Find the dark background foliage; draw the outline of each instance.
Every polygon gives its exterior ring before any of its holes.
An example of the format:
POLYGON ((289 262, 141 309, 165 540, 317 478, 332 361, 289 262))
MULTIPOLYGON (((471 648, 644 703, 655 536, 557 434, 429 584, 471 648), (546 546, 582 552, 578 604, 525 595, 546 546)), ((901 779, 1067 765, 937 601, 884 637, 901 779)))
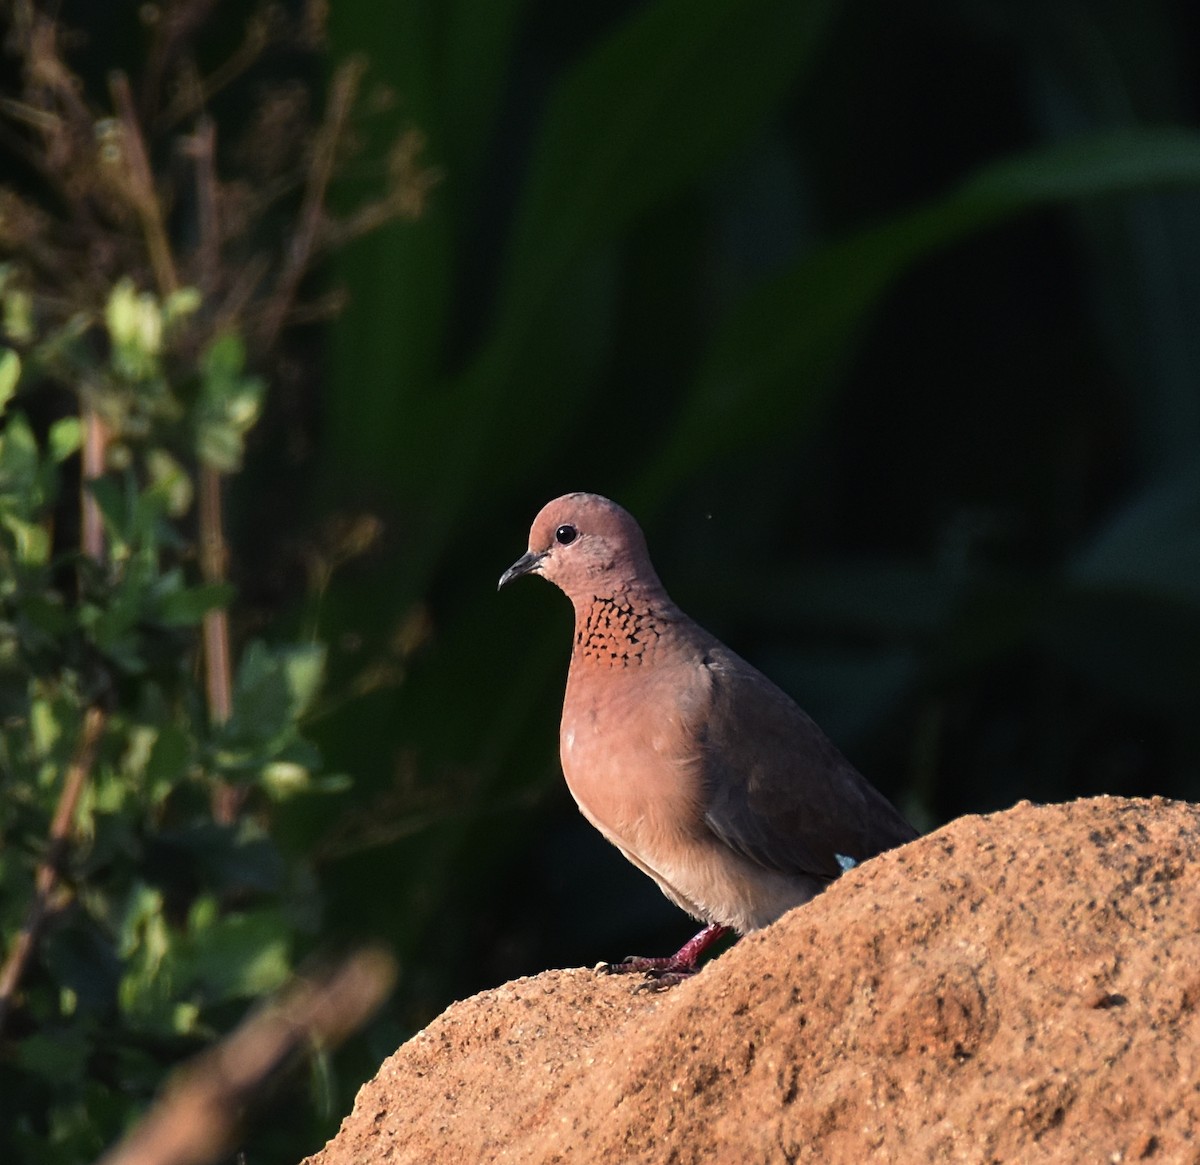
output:
POLYGON ((388 18, 344 4, 334 12, 334 38, 390 74, 444 179, 428 218, 363 247, 341 266, 356 299, 332 334, 316 449, 320 502, 367 506, 385 522, 383 549, 325 597, 325 633, 365 651, 388 627, 424 628, 401 684, 349 705, 323 726, 324 746, 358 777, 355 802, 405 786, 420 805, 407 838, 330 863, 335 919, 391 934, 408 960, 407 1001, 425 1015, 449 997, 523 971, 670 946, 688 927, 580 821, 557 775, 555 726, 568 643, 567 605, 535 582, 495 597, 492 577, 523 550, 527 524, 543 501, 572 488, 609 493, 643 518, 660 573, 683 606, 780 681, 922 826, 1012 803, 1101 792, 1195 796, 1196 450, 1200 436, 1197 159, 1196 116, 1196 18, 1181 7, 1136 3, 944 3, 916 6, 806 3, 403 5, 388 18))
MULTIPOLYGON (((336 265, 351 302, 336 324, 297 353, 298 374, 270 400, 231 498, 235 565, 245 628, 303 630, 329 645, 328 707, 308 731, 352 790, 280 809, 280 844, 311 857, 323 892, 326 942, 381 937, 400 957, 400 984, 386 1016, 340 1061, 340 1107, 394 1045, 456 996, 547 967, 673 949, 690 925, 581 821, 557 773, 556 726, 570 635, 564 599, 534 581, 495 595, 496 576, 523 551, 529 522, 544 501, 573 488, 609 494, 640 516, 662 577, 678 603, 793 693, 868 776, 926 829, 962 813, 1106 792, 1195 798, 1200 790, 1200 461, 1200 80, 1200 18, 1190 5, 1144 0, 939 0, 919 5, 817 0, 692 0, 567 5, 529 0, 336 0, 330 11, 334 56, 363 51, 397 96, 370 133, 417 126, 441 179, 425 215, 356 244, 336 265), (333 557, 365 522, 381 536, 323 585, 311 547, 333 557)), ((101 53, 105 34, 91 9, 77 14, 101 53)), ((216 27, 238 27, 237 6, 217 7, 216 27)))

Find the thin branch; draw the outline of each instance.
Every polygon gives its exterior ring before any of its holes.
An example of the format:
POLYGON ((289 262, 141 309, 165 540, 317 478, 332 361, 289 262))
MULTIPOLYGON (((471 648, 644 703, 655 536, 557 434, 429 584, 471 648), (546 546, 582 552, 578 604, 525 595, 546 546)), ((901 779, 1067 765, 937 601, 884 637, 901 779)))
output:
POLYGON ((81 520, 81 546, 85 555, 97 562, 102 561, 104 554, 104 532, 102 515, 97 501, 88 484, 98 479, 104 472, 106 451, 109 434, 105 423, 91 404, 84 402, 82 419, 84 435, 81 454, 83 483, 80 492, 81 520))
POLYGON ((144 1119, 121 1143, 100 1159, 97 1165, 204 1165, 231 1151, 247 1107, 287 1068, 308 1051, 340 1042, 364 1023, 388 995, 395 977, 395 963, 387 953, 368 949, 348 959, 322 983, 301 982, 292 987, 278 1003, 253 1013, 239 1028, 181 1072, 144 1119))
MULTIPOLYGON (((223 531, 222 502, 222 475, 213 467, 201 464, 199 472, 199 556, 202 573, 206 582, 213 583, 226 581, 228 550, 223 531)), ((210 718, 217 725, 227 723, 232 711, 232 684, 227 616, 223 609, 208 611, 203 622, 206 666, 206 685, 210 718)))
POLYGON ((221 303, 214 313, 216 324, 214 331, 236 326, 237 322, 249 314, 251 305, 270 270, 270 257, 264 254, 258 254, 245 261, 221 303))
POLYGON ((60 123, 59 114, 49 112, 25 102, 6 97, 0 97, 0 112, 16 123, 38 131, 44 135, 54 131, 60 123))
POLYGON ((215 153, 216 130, 213 121, 204 115, 189 143, 189 151, 195 163, 195 175, 198 227, 197 264, 197 284, 207 300, 216 288, 220 266, 220 237, 218 207, 218 183, 216 174, 215 153))
POLYGON ((162 105, 161 92, 165 79, 178 71, 181 66, 180 55, 210 15, 217 0, 190 0, 185 4, 159 5, 152 39, 148 50, 143 82, 140 93, 140 108, 145 116, 162 105))
POLYGON ((34 10, 32 5, 20 4, 23 12, 16 41, 18 52, 24 63, 24 92, 45 105, 45 98, 39 89, 47 91, 56 98, 60 108, 64 110, 80 140, 88 140, 95 119, 82 95, 82 87, 76 74, 67 64, 62 54, 60 28, 54 17, 34 10))
MULTIPOLYGON (((218 190, 215 163, 215 126, 205 115, 189 145, 195 162, 198 215, 197 279, 204 295, 211 295, 216 288, 220 265, 220 237, 218 219, 218 190)), ((202 624, 206 693, 210 722, 215 726, 225 725, 232 714, 232 658, 228 614, 224 607, 206 611, 202 624)), ((226 580, 229 553, 223 529, 222 476, 213 466, 199 465, 199 555, 202 574, 207 582, 218 583, 226 580)), ((238 819, 245 792, 222 780, 212 793, 212 815, 219 824, 231 825, 238 819)))
POLYGON ((294 307, 288 314, 284 322, 285 327, 304 326, 320 322, 326 322, 337 317, 346 307, 348 296, 344 289, 338 288, 319 298, 311 299, 294 307))
POLYGON ((272 18, 269 9, 250 18, 247 23, 245 37, 234 53, 199 83, 181 88, 169 105, 154 121, 155 131, 167 130, 203 110, 217 93, 241 76, 255 64, 272 41, 272 18))
POLYGON ((67 771, 51 825, 47 853, 36 874, 34 899, 30 905, 24 925, 0 972, 0 1034, 4 1029, 17 989, 34 950, 49 910, 51 900, 58 885, 80 796, 95 762, 96 755, 108 718, 99 707, 92 705, 85 713, 79 741, 67 771))
POLYGON ((123 73, 115 72, 110 76, 110 87, 116 112, 122 128, 122 158, 125 163, 126 190, 142 225, 143 234, 160 295, 165 296, 178 289, 179 281, 144 140, 138 120, 128 79, 123 73))
POLYGON ((6 101, 3 110, 14 123, 36 131, 37 140, 5 132, 5 139, 19 156, 46 180, 62 201, 75 224, 86 232, 100 229, 86 193, 94 185, 91 176, 96 118, 84 100, 79 79, 62 58, 60 29, 54 17, 38 12, 28 0, 19 0, 13 6, 12 54, 22 62, 22 101, 6 101))
MULTIPOLYGON (((215 726, 225 725, 232 714, 233 686, 228 611, 224 608, 213 608, 204 613, 202 624, 206 693, 210 722, 215 726)), ((222 473, 203 462, 199 468, 199 553, 202 575, 208 583, 224 582, 227 574, 228 549, 223 532, 222 473)), ((211 805, 214 822, 228 826, 237 821, 248 791, 224 780, 217 780, 212 792, 211 805)))
POLYGON ((301 281, 320 242, 320 233, 324 217, 325 196, 335 168, 338 145, 350 115, 365 68, 363 61, 355 59, 339 66, 333 77, 325 118, 318 132, 296 232, 287 251, 283 269, 267 302, 260 337, 264 352, 272 348, 295 301, 301 281))
POLYGON ((397 219, 415 220, 421 216, 432 190, 441 182, 443 175, 440 169, 420 166, 419 159, 426 141, 421 133, 410 129, 402 134, 392 145, 388 159, 387 192, 379 199, 365 203, 331 227, 327 243, 330 249, 338 248, 397 219))
MULTIPOLYGON (((202 293, 212 295, 219 277, 220 257, 220 237, 218 219, 218 188, 215 164, 215 125, 204 115, 190 143, 190 151, 195 161, 198 219, 197 277, 202 293)), ((218 726, 227 723, 232 713, 232 673, 230 636, 227 611, 221 608, 207 611, 203 618, 203 639, 207 702, 211 722, 218 726)), ((222 477, 216 469, 202 464, 199 468, 199 556, 203 577, 210 583, 226 581, 229 554, 223 528, 222 477)), ((213 794, 213 815, 220 824, 233 824, 240 810, 242 793, 222 781, 213 794)))

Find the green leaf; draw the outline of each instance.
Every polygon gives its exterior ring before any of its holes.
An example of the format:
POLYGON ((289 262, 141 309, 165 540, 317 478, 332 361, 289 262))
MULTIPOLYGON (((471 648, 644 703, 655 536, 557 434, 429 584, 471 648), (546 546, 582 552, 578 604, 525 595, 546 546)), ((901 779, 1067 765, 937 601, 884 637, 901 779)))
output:
POLYGON ((175 518, 183 516, 191 506, 194 491, 191 479, 180 463, 164 449, 156 448, 148 451, 146 460, 150 481, 149 489, 162 498, 166 513, 175 518))
POLYGON ((43 566, 49 561, 50 547, 50 539, 48 531, 38 523, 26 521, 10 513, 0 512, 0 524, 12 535, 17 559, 21 565, 33 568, 43 566))
POLYGON ((20 344, 29 344, 34 337, 32 297, 24 290, 8 287, 5 281, 2 295, 3 331, 11 339, 20 344))
POLYGON ((60 595, 48 591, 27 593, 23 598, 21 609, 24 620, 32 627, 45 636, 53 638, 66 635, 74 625, 73 613, 66 608, 60 595))
POLYGON ((298 717, 304 714, 311 706, 319 690, 323 677, 325 661, 325 650, 323 646, 315 645, 297 645, 278 650, 277 654, 281 661, 293 702, 293 714, 298 717))
POLYGON ((240 432, 233 426, 212 421, 205 421, 197 428, 197 455, 204 464, 223 473, 232 473, 238 470, 241 464, 243 444, 240 432))
POLYGON ((309 789, 316 792, 330 794, 343 793, 354 787, 354 780, 349 774, 341 773, 323 775, 314 779, 309 782, 309 789))
POLYGON ((0 436, 0 501, 7 495, 24 510, 24 516, 30 516, 42 500, 38 488, 40 473, 40 462, 38 445, 32 429, 24 416, 18 412, 9 418, 0 436))
POLYGON ((273 910, 259 910, 220 916, 208 912, 201 927, 195 932, 182 965, 183 976, 209 1003, 251 997, 273 990, 286 981, 291 972, 290 951, 290 929, 280 913, 273 910))
POLYGON ((264 767, 261 774, 262 783, 271 799, 282 801, 312 788, 311 774, 308 768, 292 761, 273 761, 264 767))
POLYGON ((105 320, 112 342, 112 364, 120 375, 136 381, 152 379, 158 370, 158 359, 162 350, 163 334, 163 320, 161 308, 155 296, 148 292, 139 293, 132 281, 126 278, 121 280, 114 288, 106 305, 105 320))
POLYGON ((238 692, 248 699, 257 691, 274 685, 281 680, 290 710, 297 716, 307 708, 315 696, 320 683, 324 662, 324 648, 314 645, 300 645, 270 649, 260 641, 254 641, 247 650, 238 677, 238 692))
POLYGON ((62 727, 56 714, 54 705, 51 701, 39 698, 32 701, 30 707, 29 726, 31 743, 35 756, 42 757, 50 756, 56 743, 62 735, 62 727))
POLYGON ((163 898, 158 890, 144 883, 138 883, 131 890, 128 897, 120 930, 118 952, 124 958, 130 958, 137 950, 147 952, 147 960, 152 970, 166 954, 169 944, 165 941, 164 932, 156 929, 162 918, 163 898))
POLYGON ((226 331, 214 338, 202 355, 201 370, 205 383, 205 392, 219 399, 232 391, 243 370, 245 362, 245 346, 236 332, 226 331))
POLYGON ((662 0, 641 8, 564 80, 548 111, 515 229, 506 295, 508 310, 526 313, 555 286, 563 269, 580 253, 696 177, 763 117, 818 44, 834 6, 823 0, 662 0))
POLYGON ((224 473, 234 472, 240 467, 245 435, 258 419, 265 391, 264 383, 258 378, 244 375, 245 352, 243 343, 235 333, 227 332, 214 339, 201 358, 202 385, 198 408, 196 436, 198 454, 204 463, 224 473))
POLYGON ((169 326, 195 313, 201 307, 203 300, 201 293, 198 289, 191 287, 185 287, 172 292, 165 298, 162 309, 164 322, 169 326))
POLYGON ((229 606, 237 590, 229 583, 210 583, 179 590, 166 595, 158 602, 156 612, 158 621, 169 626, 186 626, 198 624, 208 611, 229 606))
POLYGON ((17 1061, 21 1068, 54 1083, 58 1089, 83 1079, 90 1050, 90 1046, 85 1032, 76 1027, 59 1026, 50 1031, 36 1032, 19 1041, 16 1046, 17 1061))
POLYGON ((194 752, 192 737, 181 726, 166 724, 160 727, 145 766, 145 777, 151 802, 158 805, 186 777, 194 752))
POLYGON ((0 350, 0 414, 2 414, 15 393, 21 374, 21 362, 18 353, 11 349, 0 350))
POLYGON ((188 930, 191 936, 203 940, 203 933, 215 926, 220 917, 219 905, 215 897, 210 894, 202 894, 195 900, 189 912, 188 923, 188 930))
POLYGON ((1153 189, 1194 187, 1200 183, 1200 135, 1185 128, 1131 128, 1079 137, 1016 156, 985 167, 944 204, 948 208, 957 203, 965 210, 964 225, 968 226, 1037 205, 1153 189))
POLYGON ((183 1035, 195 1034, 200 1027, 201 1008, 197 1003, 190 1001, 182 1001, 175 1003, 171 1017, 171 1027, 176 1034, 183 1035))
POLYGON ((113 475, 108 475, 86 482, 86 486, 95 500, 104 523, 106 533, 110 541, 110 552, 115 560, 120 561, 128 557, 135 534, 133 518, 133 503, 126 481, 113 475))
POLYGON ((271 649, 260 641, 254 641, 246 649, 236 678, 233 715, 225 730, 225 744, 222 763, 235 766, 275 759, 280 749, 297 738, 297 722, 314 700, 322 680, 325 655, 324 648, 316 645, 300 645, 271 649))
POLYGON ((897 278, 914 263, 970 233, 1046 204, 1176 186, 1200 186, 1200 135, 1182 130, 1141 130, 1099 135, 1042 148, 986 167, 942 199, 807 255, 747 298, 718 331, 703 360, 695 384, 663 450, 631 492, 634 502, 646 509, 676 481, 720 456, 770 443, 777 434, 788 432, 823 403, 835 374, 871 310, 897 278))
POLYGON ((52 424, 49 431, 49 447, 54 462, 62 462, 79 450, 82 444, 83 428, 78 417, 65 417, 52 424))
POLYGON ((1200 610, 1200 469, 1189 466, 1151 485, 1114 514, 1072 563, 1068 576, 1073 582, 1102 591, 1125 591, 1160 600, 1186 601, 1200 610))

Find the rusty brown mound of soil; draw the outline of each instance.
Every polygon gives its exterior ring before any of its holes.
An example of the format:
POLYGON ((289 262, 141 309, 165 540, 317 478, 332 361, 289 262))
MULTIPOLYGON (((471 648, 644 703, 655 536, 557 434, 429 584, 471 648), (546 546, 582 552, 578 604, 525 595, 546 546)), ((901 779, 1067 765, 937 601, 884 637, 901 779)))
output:
POLYGON ((364 1088, 337 1136, 308 1165, 385 1162, 825 1162, 1200 1162, 1200 809, 1174 802, 1101 798, 966 818, 850 872, 822 896, 733 947, 693 979, 663 994, 635 993, 633 981, 582 970, 547 972, 459 1002, 398 1050, 364 1088))

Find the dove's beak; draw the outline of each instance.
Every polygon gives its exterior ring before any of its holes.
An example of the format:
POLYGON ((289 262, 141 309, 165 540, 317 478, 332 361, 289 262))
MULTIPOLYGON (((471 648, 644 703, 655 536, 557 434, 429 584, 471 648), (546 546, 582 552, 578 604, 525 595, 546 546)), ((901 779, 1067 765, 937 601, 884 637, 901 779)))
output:
POLYGON ((519 559, 502 574, 498 583, 498 590, 513 580, 523 575, 536 571, 549 551, 535 552, 529 551, 519 559))

